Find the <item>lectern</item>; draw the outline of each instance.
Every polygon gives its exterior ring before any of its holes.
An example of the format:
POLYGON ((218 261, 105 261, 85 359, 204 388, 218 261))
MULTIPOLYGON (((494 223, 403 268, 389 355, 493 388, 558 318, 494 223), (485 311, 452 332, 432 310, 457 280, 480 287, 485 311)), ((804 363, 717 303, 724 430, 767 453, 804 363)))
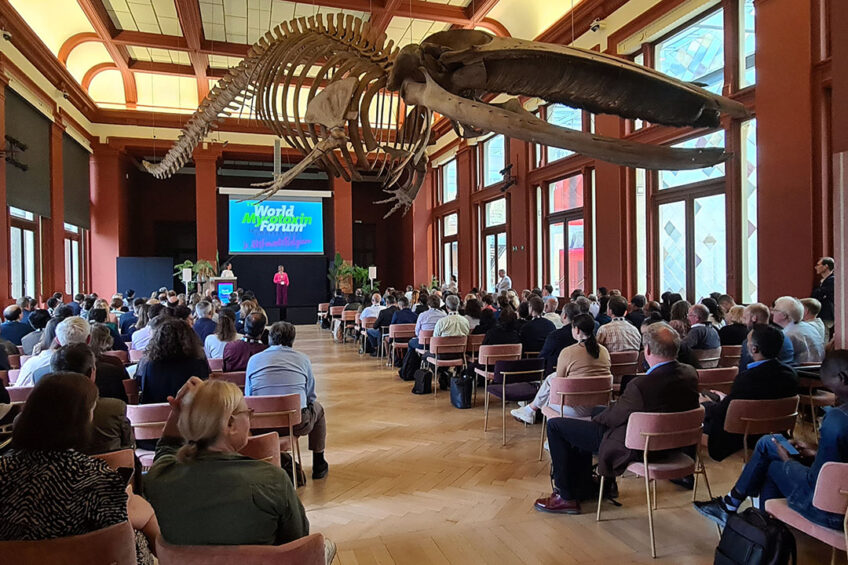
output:
POLYGON ((222 303, 225 304, 229 302, 229 297, 237 288, 237 278, 233 277, 213 277, 209 280, 214 286, 214 290, 216 291, 219 298, 222 303))

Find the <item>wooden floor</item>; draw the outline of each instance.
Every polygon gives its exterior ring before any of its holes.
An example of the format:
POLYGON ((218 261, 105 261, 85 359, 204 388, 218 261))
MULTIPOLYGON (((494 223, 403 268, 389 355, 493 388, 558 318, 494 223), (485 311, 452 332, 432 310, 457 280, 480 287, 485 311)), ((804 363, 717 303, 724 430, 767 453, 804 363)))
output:
MULTIPOLYGON (((337 564, 489 563, 494 564, 642 563, 711 564, 717 540, 715 528, 691 508, 691 493, 661 480, 658 485, 658 509, 655 514, 658 559, 650 558, 643 480, 632 478, 619 479, 621 508, 605 505, 602 523, 595 522, 595 503, 586 503, 581 516, 548 515, 533 510, 534 499, 551 492, 548 455, 538 462, 540 425, 526 427, 508 417, 506 446, 501 446, 500 406, 491 414, 489 431, 484 434, 482 402, 475 408, 460 411, 451 406, 448 393, 440 391, 436 397, 411 395, 411 383, 400 381, 395 370, 380 367, 374 357, 359 356, 352 345, 333 344, 329 333, 314 326, 299 326, 295 348, 310 355, 316 377, 318 399, 325 407, 328 426, 327 457, 331 472, 325 480, 310 482, 298 491, 314 532, 321 532, 338 544, 337 564)), ((720 464, 707 460, 707 470, 715 493, 726 493, 742 467, 741 457, 733 457, 720 464)), ((799 564, 830 562, 830 549, 798 532, 799 564)), ((301 442, 308 476, 312 465, 304 438, 301 442)), ((699 499, 707 498, 706 490, 699 490, 699 499)))

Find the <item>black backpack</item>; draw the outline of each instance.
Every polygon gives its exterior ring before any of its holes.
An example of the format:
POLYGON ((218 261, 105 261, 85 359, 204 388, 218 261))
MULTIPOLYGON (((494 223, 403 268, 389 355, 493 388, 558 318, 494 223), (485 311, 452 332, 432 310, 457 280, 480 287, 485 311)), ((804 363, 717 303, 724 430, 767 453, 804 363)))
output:
POLYGON ((797 554, 794 536, 786 525, 762 511, 752 507, 738 514, 730 515, 715 553, 714 565, 781 565, 796 564, 797 554))
POLYGON ((432 386, 433 374, 431 371, 424 369, 417 369, 414 374, 414 384, 412 390, 412 394, 432 394, 432 386))
POLYGON ((465 375, 451 377, 450 382, 450 392, 451 402, 454 407, 460 409, 467 409, 471 407, 473 388, 473 380, 465 375))

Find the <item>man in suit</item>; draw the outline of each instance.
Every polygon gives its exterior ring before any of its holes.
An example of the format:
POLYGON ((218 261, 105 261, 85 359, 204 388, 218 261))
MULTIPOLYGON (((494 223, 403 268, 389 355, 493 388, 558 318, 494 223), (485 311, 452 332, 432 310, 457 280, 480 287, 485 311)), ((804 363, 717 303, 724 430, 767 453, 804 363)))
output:
MULTIPOLYGON (((747 346, 753 361, 736 377, 729 394, 723 397, 720 402, 708 402, 704 404, 706 410, 704 426, 704 431, 708 436, 708 453, 715 461, 720 461, 743 448, 744 435, 728 433, 724 429, 725 419, 730 402, 736 399, 765 400, 792 397, 797 393, 798 377, 794 369, 780 362, 778 358, 784 339, 781 331, 766 324, 760 324, 753 327, 747 338, 747 346)), ((754 442, 760 436, 752 436, 754 442)))
POLYGON ((392 293, 387 293, 385 297, 386 307, 379 311, 374 327, 366 330, 367 336, 365 348, 366 353, 370 351, 372 356, 377 356, 378 342, 382 334, 383 328, 388 328, 394 315, 398 311, 397 304, 397 299, 392 293))
POLYGON ((20 306, 14 304, 5 308, 3 312, 3 316, 6 320, 0 326, 0 334, 5 338, 17 346, 21 345, 21 339, 29 333, 35 331, 30 324, 19 321, 23 312, 20 306))
POLYGON ((811 297, 820 301, 821 305, 820 318, 824 321, 826 328, 832 328, 834 323, 834 288, 835 278, 834 274, 835 264, 834 259, 830 257, 821 257, 815 266, 816 273, 820 278, 820 280, 811 293, 811 297))
POLYGON ((588 421, 569 418, 554 418, 548 420, 547 426, 552 464, 554 491, 550 496, 538 499, 535 504, 536 509, 551 513, 580 514, 580 499, 596 496, 592 478, 592 454, 598 452, 598 473, 608 479, 612 491, 615 477, 623 472, 629 462, 642 458, 641 454, 626 447, 624 443, 629 415, 635 412, 657 412, 662 413, 688 411, 698 407, 697 373, 693 367, 679 363, 676 359, 680 345, 679 334, 666 323, 656 323, 649 326, 643 335, 645 357, 650 367, 647 373, 632 380, 616 404, 603 410, 588 421))
POLYGON ((542 299, 537 296, 533 295, 528 302, 531 319, 524 324, 519 331, 524 352, 540 352, 548 336, 557 329, 551 320, 544 317, 544 303, 542 299))

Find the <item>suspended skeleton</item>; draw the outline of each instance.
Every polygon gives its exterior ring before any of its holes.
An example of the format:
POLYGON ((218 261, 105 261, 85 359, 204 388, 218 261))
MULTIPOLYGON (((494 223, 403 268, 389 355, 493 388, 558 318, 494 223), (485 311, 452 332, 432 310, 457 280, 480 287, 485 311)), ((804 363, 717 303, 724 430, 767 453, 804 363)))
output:
POLYGON ((158 164, 143 163, 156 178, 169 178, 190 159, 193 151, 220 119, 250 106, 263 124, 304 155, 304 160, 269 182, 257 184, 259 201, 272 196, 307 168, 318 163, 331 175, 361 181, 363 171, 377 177, 391 197, 380 203, 394 203, 386 217, 399 208, 409 209, 423 182, 427 164, 426 149, 430 141, 433 111, 450 119, 458 135, 469 138, 494 132, 525 141, 566 149, 615 164, 648 169, 697 169, 717 164, 730 156, 721 148, 686 149, 644 144, 591 134, 549 124, 523 109, 517 98, 498 105, 480 101, 488 95, 532 96, 597 113, 605 113, 672 126, 717 127, 722 112, 734 117, 748 116, 742 104, 622 59, 577 48, 513 39, 498 38, 477 30, 451 30, 430 35, 419 45, 408 45, 399 50, 359 18, 320 14, 280 24, 251 47, 246 57, 215 86, 186 125, 173 147, 158 164), (306 108, 300 105, 306 88, 306 108))

